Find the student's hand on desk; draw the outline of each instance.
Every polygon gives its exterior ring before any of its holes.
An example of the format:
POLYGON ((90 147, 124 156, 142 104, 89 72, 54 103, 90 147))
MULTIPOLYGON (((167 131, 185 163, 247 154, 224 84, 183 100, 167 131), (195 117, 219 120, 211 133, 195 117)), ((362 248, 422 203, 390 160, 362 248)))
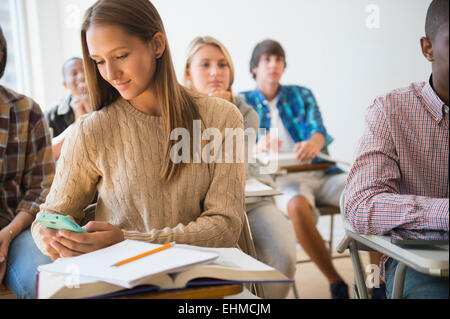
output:
POLYGON ((320 152, 320 148, 315 144, 312 142, 308 141, 304 141, 296 144, 293 151, 297 156, 297 160, 301 162, 311 160, 318 156, 320 152))
POLYGON ((83 227, 89 233, 78 233, 64 230, 60 230, 56 232, 55 236, 52 237, 50 244, 60 257, 69 257, 76 256, 98 250, 115 244, 124 240, 124 234, 119 228, 106 222, 92 221, 83 227))

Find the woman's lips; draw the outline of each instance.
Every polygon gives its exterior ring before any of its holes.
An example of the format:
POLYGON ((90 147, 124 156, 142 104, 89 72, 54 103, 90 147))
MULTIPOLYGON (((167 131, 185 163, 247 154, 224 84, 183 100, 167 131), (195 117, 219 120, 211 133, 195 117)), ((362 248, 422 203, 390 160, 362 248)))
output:
POLYGON ((131 81, 132 80, 128 80, 128 81, 121 82, 119 83, 115 83, 116 88, 120 90, 124 89, 131 81))
POLYGON ((223 83, 219 81, 213 81, 209 82, 209 85, 215 87, 222 87, 223 85, 223 83))

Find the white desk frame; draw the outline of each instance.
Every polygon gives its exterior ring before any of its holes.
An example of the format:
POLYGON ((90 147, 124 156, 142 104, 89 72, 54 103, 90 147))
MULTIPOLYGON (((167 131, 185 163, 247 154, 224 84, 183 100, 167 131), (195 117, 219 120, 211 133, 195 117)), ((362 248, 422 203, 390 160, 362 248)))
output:
POLYGON ((394 281, 392 299, 402 299, 404 283, 407 266, 419 272, 429 275, 441 277, 449 277, 449 245, 439 246, 429 246, 422 248, 407 248, 392 244, 390 236, 363 235, 355 233, 350 225, 345 219, 343 203, 343 197, 341 197, 341 216, 343 220, 346 235, 339 245, 337 251, 343 253, 348 247, 354 268, 358 297, 364 299, 368 298, 365 282, 365 278, 360 259, 358 254, 358 250, 374 251, 384 254, 399 262, 394 276, 394 281))

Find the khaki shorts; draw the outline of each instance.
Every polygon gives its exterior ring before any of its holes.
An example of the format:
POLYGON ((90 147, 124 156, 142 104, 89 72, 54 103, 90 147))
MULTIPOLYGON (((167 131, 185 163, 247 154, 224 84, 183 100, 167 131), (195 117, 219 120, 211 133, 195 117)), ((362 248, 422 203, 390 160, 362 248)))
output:
POLYGON ((278 208, 287 215, 287 206, 289 201, 294 197, 298 195, 304 196, 312 208, 313 217, 316 224, 320 213, 315 204, 324 204, 336 206, 339 206, 339 202, 340 196, 345 187, 347 175, 343 173, 339 174, 326 175, 323 171, 312 171, 310 172, 299 172, 277 177, 275 181, 277 189, 284 194, 274 197, 275 201, 278 208))

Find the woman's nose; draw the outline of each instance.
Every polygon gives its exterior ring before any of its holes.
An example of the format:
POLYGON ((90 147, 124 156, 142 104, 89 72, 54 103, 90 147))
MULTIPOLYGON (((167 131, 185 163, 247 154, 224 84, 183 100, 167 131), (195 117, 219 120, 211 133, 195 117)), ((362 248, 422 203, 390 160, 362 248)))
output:
POLYGON ((118 71, 114 66, 112 63, 106 63, 106 80, 111 81, 112 81, 117 79, 117 75, 118 71))
POLYGON ((212 66, 210 70, 211 75, 220 75, 222 71, 222 69, 218 66, 212 66))

